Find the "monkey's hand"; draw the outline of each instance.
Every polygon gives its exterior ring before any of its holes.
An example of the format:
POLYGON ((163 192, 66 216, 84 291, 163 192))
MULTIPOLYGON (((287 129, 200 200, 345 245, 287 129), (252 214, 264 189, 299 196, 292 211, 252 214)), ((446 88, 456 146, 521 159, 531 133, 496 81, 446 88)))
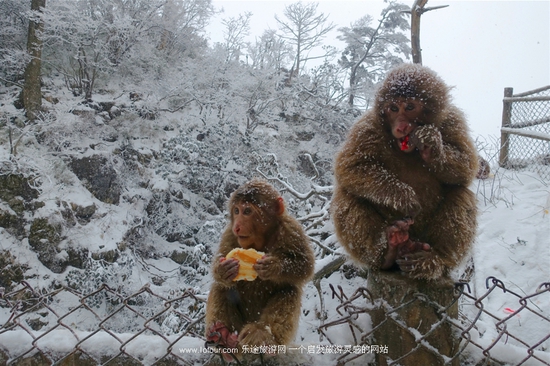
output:
POLYGON ((410 136, 410 142, 419 150, 421 157, 425 162, 430 163, 437 159, 441 158, 443 151, 443 142, 441 133, 437 127, 433 125, 423 125, 415 129, 410 136))
MULTIPOLYGON (((403 257, 399 257, 396 261, 402 271, 406 273, 411 278, 432 280, 442 277, 444 270, 444 265, 434 252, 430 250, 426 251, 422 245, 421 249, 415 252, 404 254, 403 257)), ((420 244, 424 245, 425 243, 415 244, 420 246, 420 244)))
POLYGON ((256 323, 250 323, 244 326, 241 331, 238 338, 239 344, 241 346, 245 345, 252 346, 260 346, 275 345, 276 343, 275 339, 273 335, 269 326, 262 322, 256 323))
POLYGON ((398 248, 401 244, 409 240, 409 235, 408 231, 411 225, 414 224, 414 219, 407 217, 403 219, 395 221, 392 225, 386 228, 386 233, 388 245, 393 248, 398 248))
POLYGON ((399 259, 401 259, 412 254, 420 252, 431 252, 431 247, 429 244, 417 241, 407 240, 400 245, 398 249, 398 255, 399 259))
POLYGON ((282 262, 279 258, 269 254, 268 254, 259 259, 253 267, 256 271, 258 273, 258 277, 263 280, 274 280, 278 278, 281 274, 283 269, 282 262))
POLYGON ((216 274, 219 279, 227 285, 231 286, 234 278, 238 275, 239 269, 239 260, 232 258, 228 259, 224 258, 221 258, 219 263, 215 268, 216 274))
POLYGON ((404 218, 404 219, 395 221, 394 223, 386 228, 386 236, 388 247, 386 252, 384 256, 384 261, 380 269, 390 269, 394 264, 399 252, 401 247, 410 241, 409 238, 409 233, 408 231, 410 227, 415 221, 411 218, 404 218))
POLYGON ((415 270, 417 271, 421 267, 423 262, 429 260, 432 255, 430 252, 422 251, 410 253, 402 257, 398 257, 396 261, 401 271, 411 274, 415 270))

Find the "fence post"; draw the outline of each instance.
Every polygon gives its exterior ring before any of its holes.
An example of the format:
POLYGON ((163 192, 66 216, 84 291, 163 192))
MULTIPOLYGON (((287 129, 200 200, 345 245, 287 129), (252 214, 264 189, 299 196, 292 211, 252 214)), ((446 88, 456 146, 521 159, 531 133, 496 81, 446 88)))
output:
POLYGON ((454 282, 447 278, 438 283, 409 279, 400 272, 370 272, 368 280, 368 288, 375 300, 380 299, 383 305, 370 313, 373 328, 374 344, 381 346, 387 346, 388 354, 377 354, 377 365, 382 366, 388 365, 388 360, 396 361, 398 365, 407 366, 429 365, 434 366, 445 365, 460 366, 458 357, 449 363, 445 363, 455 356, 459 349, 460 335, 454 331, 448 322, 443 321, 444 317, 458 318, 458 305, 455 301, 454 282), (453 303, 448 310, 440 314, 440 311, 453 303), (427 333, 431 333, 420 342, 418 337, 424 337, 427 333))
MULTIPOLYGON (((504 89, 503 111, 502 116, 502 127, 511 127, 511 120, 512 102, 505 99, 513 96, 513 88, 508 87, 504 89)), ((505 132, 501 131, 501 142, 500 147, 499 166, 506 167, 508 163, 509 153, 509 134, 505 132)))

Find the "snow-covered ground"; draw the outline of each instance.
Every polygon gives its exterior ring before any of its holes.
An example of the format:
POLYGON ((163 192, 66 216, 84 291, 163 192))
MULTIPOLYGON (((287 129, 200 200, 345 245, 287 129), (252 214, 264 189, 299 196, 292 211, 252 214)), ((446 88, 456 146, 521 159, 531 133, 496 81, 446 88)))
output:
MULTIPOLYGON (((506 289, 519 296, 535 295, 540 284, 550 281, 550 187, 535 173, 510 171, 498 169, 488 180, 474 182, 471 188, 477 193, 480 211, 478 235, 472 253, 475 271, 470 282, 471 295, 479 299, 487 293, 486 280, 490 275, 500 280, 506 289)), ((321 310, 317 289, 310 283, 306 289, 299 332, 295 344, 296 350, 289 352, 294 360, 321 365, 333 365, 339 354, 319 354, 320 350, 330 345, 327 339, 319 335, 317 329, 321 325, 318 315, 321 310)), ((507 332, 527 342, 530 346, 538 344, 535 355, 546 362, 550 362, 550 324, 548 320, 550 309, 550 291, 528 299, 527 305, 547 318, 543 318, 528 311, 522 311, 506 323, 507 332)), ((177 341, 172 347, 183 359, 203 361, 208 355, 199 353, 203 344, 198 338, 184 337, 178 340, 177 334, 166 335, 166 341, 153 334, 146 333, 127 345, 126 351, 146 364, 150 364, 166 353, 167 342, 177 341), (191 353, 193 349, 198 349, 199 355, 191 353)), ((72 323, 64 322, 74 328, 74 334, 61 326, 40 339, 37 344, 40 348, 60 353, 69 352, 77 342, 75 335, 82 339, 91 333, 80 330, 85 319, 72 319, 72 323)), ((342 272, 337 272, 321 282, 324 306, 328 314, 324 324, 342 317, 334 310, 341 302, 332 298, 329 284, 336 286, 340 285, 349 297, 356 288, 364 285, 365 280, 359 277, 347 279, 342 272)), ((518 297, 497 288, 483 300, 484 309, 503 320, 522 307, 518 297)), ((492 348, 491 355, 497 359, 514 365, 529 355, 525 346, 505 337, 499 340, 497 345, 492 348)), ((32 339, 28 333, 20 329, 0 334, 0 349, 14 357, 30 348, 32 339)), ((488 349, 498 336, 497 320, 483 314, 470 333, 472 340, 488 349)), ((92 355, 99 357, 116 351, 112 337, 104 332, 99 332, 81 345, 82 349, 92 355)), ((19 258, 24 258, 30 267, 42 266, 27 248, 15 246, 12 239, 2 229, 0 244, 1 250, 8 250, 19 258)), ((329 332, 332 340, 343 346, 353 344, 350 331, 342 328, 330 328, 329 332)), ((115 207, 109 214, 105 227, 116 227, 116 222, 126 219, 131 213, 127 208, 115 207)), ((462 307, 461 311, 469 321, 473 321, 479 310, 471 302, 462 307)), ((469 346, 466 351, 474 361, 484 357, 477 347, 469 346)), ((11 315, 9 308, 1 308, 0 313, 0 324, 4 324, 11 315)), ((39 288, 41 282, 56 274, 45 275, 28 281, 39 288)), ((155 261, 155 267, 164 271, 174 270, 160 260, 155 261)), ((545 364, 531 358, 524 365, 540 365, 545 364)), ((123 342, 133 335, 121 333, 116 335, 123 342)), ((369 320, 367 315, 357 321, 368 327, 369 320)), ((59 299, 59 307, 65 302, 76 304, 74 299, 59 299)), ((318 263, 318 268, 330 261, 328 257, 318 263)), ((205 286, 196 290, 204 295, 207 290, 205 286)), ((82 234, 83 239, 95 234, 89 232, 82 234)), ((34 337, 39 337, 44 331, 33 332, 34 337)), ((366 356, 359 359, 360 363, 370 359, 366 356)), ((159 293, 167 288, 154 288, 159 293)), ((85 199, 85 192, 80 192, 81 199, 85 199)))

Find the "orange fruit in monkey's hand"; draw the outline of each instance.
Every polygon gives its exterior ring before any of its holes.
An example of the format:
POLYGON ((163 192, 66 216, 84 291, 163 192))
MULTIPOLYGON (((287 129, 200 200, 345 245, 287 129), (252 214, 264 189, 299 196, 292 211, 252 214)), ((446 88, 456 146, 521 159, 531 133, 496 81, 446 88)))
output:
POLYGON ((226 255, 226 259, 233 258, 239 260, 239 271, 237 277, 232 281, 236 281, 243 280, 252 281, 257 278, 257 273, 253 267, 257 260, 263 257, 265 253, 256 251, 255 249, 251 249, 235 248, 226 255))

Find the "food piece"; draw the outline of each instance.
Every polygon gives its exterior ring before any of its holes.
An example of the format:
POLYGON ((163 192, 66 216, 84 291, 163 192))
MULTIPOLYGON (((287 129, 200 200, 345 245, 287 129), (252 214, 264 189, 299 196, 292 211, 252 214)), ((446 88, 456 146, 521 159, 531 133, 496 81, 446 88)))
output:
POLYGON ((409 147, 409 135, 408 135, 404 137, 401 142, 401 150, 403 151, 408 149, 409 147))
POLYGON ((251 249, 235 248, 226 255, 226 259, 233 258, 239 260, 239 273, 233 281, 237 281, 241 280, 254 281, 257 277, 257 273, 253 267, 257 260, 263 257, 265 253, 256 251, 255 249, 251 249))

